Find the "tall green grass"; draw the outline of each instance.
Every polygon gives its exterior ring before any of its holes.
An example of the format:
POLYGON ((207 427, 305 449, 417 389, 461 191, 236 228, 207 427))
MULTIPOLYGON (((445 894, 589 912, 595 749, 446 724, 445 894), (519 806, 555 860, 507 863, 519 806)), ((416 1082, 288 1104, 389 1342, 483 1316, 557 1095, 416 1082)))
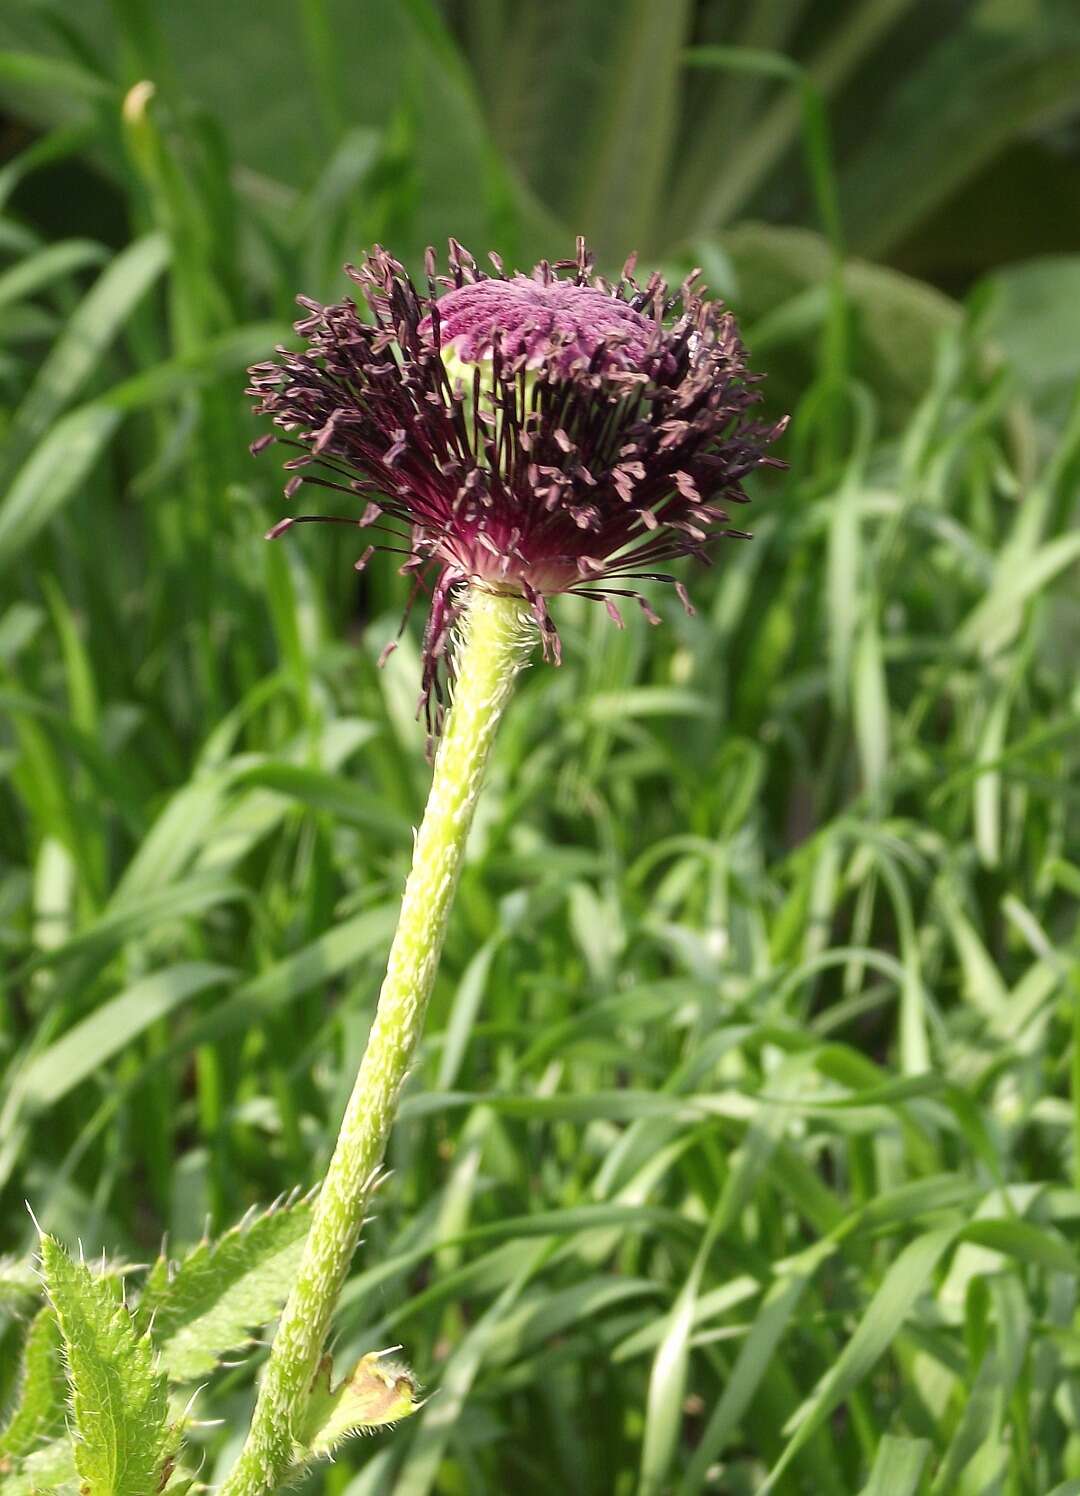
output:
MULTIPOLYGON (((0 1398, 14 1383, 33 1224, 136 1263, 319 1177, 363 1046, 426 781, 413 633, 380 673, 374 663, 398 622, 405 584, 384 564, 355 581, 352 551, 332 532, 259 539, 281 509, 273 463, 252 464, 241 370, 288 334, 292 293, 340 289, 338 265, 376 235, 414 255, 428 233, 474 232, 519 261, 560 247, 589 215, 613 260, 638 236, 676 271, 696 259, 735 305, 775 406, 793 406, 788 473, 755 492, 754 537, 690 580, 698 613, 615 632, 600 610, 562 600, 566 664, 529 670, 504 728, 451 929, 424 1052, 392 1144, 391 1177, 338 1316, 341 1358, 400 1340, 434 1396, 419 1418, 354 1448, 308 1483, 335 1496, 521 1491, 1045 1496, 1080 1491, 1078 946, 1076 493, 1080 406, 1040 401, 989 289, 964 307, 792 230, 711 231, 740 206, 737 160, 705 219, 665 238, 664 141, 678 142, 686 41, 731 44, 676 25, 684 7, 637 6, 596 86, 603 103, 580 174, 528 155, 528 139, 568 126, 555 98, 514 94, 536 7, 500 42, 503 6, 460 6, 467 58, 425 4, 401 6, 403 95, 378 129, 352 125, 331 12, 312 0, 300 11, 319 107, 292 159, 300 187, 231 162, 234 128, 187 93, 183 28, 132 0, 115 7, 116 65, 57 8, 37 7, 53 48, 0 54, 0 81, 81 107, 0 169, 0 566, 5 580, 0 625, 0 877, 3 1243, 14 1260, 0 1277, 0 1398), (50 234, 21 205, 56 180, 80 184, 50 234), (127 225, 121 246, 84 230, 98 185, 127 225), (448 117, 446 139, 417 138, 430 80, 448 117), (458 149, 471 167, 428 195, 433 163, 458 149)), ((701 51, 692 86, 720 85, 765 159, 799 137, 799 92, 766 95, 701 51)), ((203 1478, 220 1479, 244 1430, 259 1350, 215 1382, 203 1478)), ((601 9, 583 6, 559 41, 580 63, 607 34, 601 9)), ((821 131, 808 138, 821 203, 836 181, 821 131)), ((778 7, 762 8, 757 48, 784 43, 778 7)), ((813 64, 804 93, 813 117, 830 78, 813 64)))

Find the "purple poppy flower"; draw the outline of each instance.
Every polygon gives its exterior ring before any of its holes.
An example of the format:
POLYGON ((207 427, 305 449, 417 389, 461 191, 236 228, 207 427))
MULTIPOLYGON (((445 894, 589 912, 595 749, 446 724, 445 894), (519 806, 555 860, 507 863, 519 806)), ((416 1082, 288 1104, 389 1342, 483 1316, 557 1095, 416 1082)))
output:
MULTIPOLYGON (((300 297, 308 315, 295 325, 309 347, 252 368, 250 392, 297 455, 286 461, 288 498, 304 483, 330 487, 367 502, 356 518, 332 518, 394 536, 395 545, 369 545, 358 567, 378 548, 399 549, 418 589, 430 586, 421 701, 437 720, 441 700, 440 667, 468 585, 521 595, 531 604, 548 658, 560 659, 559 640, 546 603, 554 593, 577 593, 600 601, 621 625, 616 598, 631 598, 658 621, 634 580, 670 582, 689 610, 684 585, 662 567, 685 554, 707 561, 709 544, 721 536, 746 538, 730 525, 726 505, 745 502, 741 481, 759 466, 783 466, 765 450, 785 426, 754 420, 758 377, 748 372, 734 317, 696 290, 696 271, 673 296, 656 274, 640 287, 630 260, 614 285, 595 276, 582 240, 575 258, 509 276, 493 254, 494 275, 485 274, 455 240, 450 242, 449 277, 437 276, 434 253, 427 252, 427 296, 420 294, 401 265, 380 247, 348 273, 361 289, 371 320, 362 319, 353 300, 326 307, 300 297)), ((294 523, 331 517, 302 515, 284 520, 270 532, 274 537, 294 523)), ((256 451, 276 439, 273 433, 253 444, 256 451)))

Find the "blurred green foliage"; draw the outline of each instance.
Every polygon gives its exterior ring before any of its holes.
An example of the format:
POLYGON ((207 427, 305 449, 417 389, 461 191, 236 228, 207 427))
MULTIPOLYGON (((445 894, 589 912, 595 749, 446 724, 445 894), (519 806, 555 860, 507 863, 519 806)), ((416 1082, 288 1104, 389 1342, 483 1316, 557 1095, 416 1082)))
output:
MULTIPOLYGON (((734 4, 608 0, 197 3, 9 1, 0 20, 0 94, 7 108, 0 173, 0 759, 0 880, 3 1245, 15 1255, 0 1273, 0 1401, 12 1391, 29 1300, 27 1197, 47 1231, 141 1261, 167 1232, 176 1251, 320 1172, 363 1044, 426 781, 413 635, 380 673, 374 661, 399 620, 405 584, 383 563, 359 581, 335 532, 258 538, 282 510, 272 458, 251 463, 242 369, 289 334, 293 294, 341 295, 340 264, 377 238, 411 261, 450 234, 523 265, 587 232, 612 268, 632 249, 677 274, 696 262, 739 313, 772 407, 794 411, 786 475, 755 491, 755 539, 689 579, 699 611, 616 633, 600 611, 563 599, 566 664, 531 669, 508 719, 463 882, 423 1058, 392 1146, 394 1171, 339 1315, 342 1359, 399 1339, 436 1396, 422 1414, 311 1478, 331 1496, 519 1491, 1047 1496, 1080 1480, 1078 948, 1076 491, 1080 442, 1076 131, 1080 14, 1068 0, 734 4)), ((258 1356, 218 1377, 203 1478, 214 1481, 232 1457, 258 1356)))

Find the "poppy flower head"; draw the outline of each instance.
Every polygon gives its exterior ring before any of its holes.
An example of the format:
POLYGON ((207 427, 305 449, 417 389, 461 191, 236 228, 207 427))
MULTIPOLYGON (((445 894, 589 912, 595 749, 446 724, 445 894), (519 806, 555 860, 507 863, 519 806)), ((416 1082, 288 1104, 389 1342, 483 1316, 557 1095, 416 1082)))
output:
POLYGON ((348 273, 361 290, 367 315, 350 299, 329 307, 298 297, 307 314, 295 327, 308 346, 252 368, 250 392, 277 429, 252 448, 277 440, 291 447, 286 497, 308 484, 336 489, 358 504, 355 516, 290 516, 269 533, 278 535, 295 522, 328 518, 372 530, 377 537, 356 564, 361 568, 375 549, 399 549, 417 592, 430 589, 421 701, 437 726, 449 637, 470 584, 527 598, 549 658, 558 660, 561 648, 546 600, 567 591, 601 601, 620 626, 618 599, 631 599, 658 621, 635 581, 671 582, 687 609, 690 599, 666 565, 685 554, 706 562, 712 541, 746 535, 729 525, 728 505, 746 502, 741 481, 756 468, 782 465, 765 450, 785 427, 756 420, 758 377, 749 372, 733 316, 698 290, 695 272, 673 296, 658 275, 639 285, 631 259, 615 284, 596 277, 582 240, 574 260, 539 264, 529 276, 505 273, 497 255, 490 275, 451 240, 448 277, 437 275, 434 253, 428 251, 426 295, 418 290, 402 266, 380 247, 348 273))

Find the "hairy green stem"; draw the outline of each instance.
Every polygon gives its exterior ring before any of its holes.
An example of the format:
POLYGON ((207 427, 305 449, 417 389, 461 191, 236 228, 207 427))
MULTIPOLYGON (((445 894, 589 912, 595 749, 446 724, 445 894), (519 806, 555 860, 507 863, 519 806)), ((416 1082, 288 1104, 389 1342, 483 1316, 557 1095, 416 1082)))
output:
POLYGON ((368 1197, 380 1169, 401 1090, 420 1037, 469 830, 498 722, 534 637, 522 599, 472 589, 457 654, 455 696, 436 759, 428 802, 416 839, 399 920, 365 1053, 318 1199, 303 1258, 276 1333, 245 1446, 222 1489, 222 1496, 262 1496, 277 1489, 302 1453, 304 1419, 333 1312, 359 1236, 368 1197))

